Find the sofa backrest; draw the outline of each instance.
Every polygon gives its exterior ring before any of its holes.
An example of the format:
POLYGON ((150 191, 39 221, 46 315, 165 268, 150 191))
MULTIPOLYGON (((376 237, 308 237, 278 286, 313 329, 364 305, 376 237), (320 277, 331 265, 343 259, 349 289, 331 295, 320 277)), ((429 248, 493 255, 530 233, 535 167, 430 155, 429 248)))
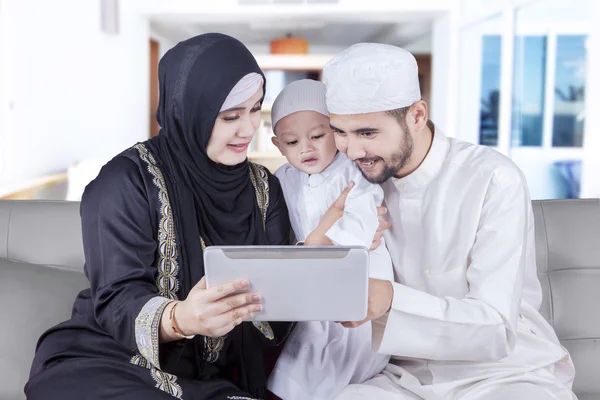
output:
MULTIPOLYGON (((57 323, 69 318, 73 301, 78 292, 89 285, 82 272, 84 263, 78 202, 17 201, 0 201, 0 282, 6 283, 0 295, 0 320, 8 322, 0 328, 0 370, 4 384, 0 388, 0 399, 24 399, 23 386, 27 380, 36 342, 41 333, 57 323)), ((576 376, 574 389, 580 400, 600 400, 600 313, 597 309, 600 304, 600 199, 588 200, 553 200, 532 202, 535 218, 537 266, 545 297, 540 311, 554 327, 564 346, 570 351, 576 365, 576 376)))
POLYGON ((76 271, 83 271, 84 259, 79 210, 79 202, 45 201, 0 201, 0 257, 14 261, 34 264, 49 265, 76 271))
POLYGON ((534 201, 533 206, 535 219, 536 249, 538 273, 544 292, 544 298, 541 310, 543 315, 553 326, 561 342, 569 351, 575 363, 576 371, 574 390, 580 399, 600 399, 600 304, 600 199, 554 200, 534 201))

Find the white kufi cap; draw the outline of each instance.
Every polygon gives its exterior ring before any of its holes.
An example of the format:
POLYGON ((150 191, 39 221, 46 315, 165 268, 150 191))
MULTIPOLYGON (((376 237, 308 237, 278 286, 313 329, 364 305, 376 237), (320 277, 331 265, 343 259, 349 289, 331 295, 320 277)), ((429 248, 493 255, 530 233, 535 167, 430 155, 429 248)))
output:
POLYGON ((418 77, 418 67, 415 57, 409 52, 396 46, 372 43, 360 43, 352 46, 342 52, 335 57, 323 68, 323 82, 327 85, 326 96, 327 107, 330 113, 339 115, 360 114, 393 110, 410 106, 421 99, 421 94, 418 77))
POLYGON ((325 116, 329 117, 325 100, 326 88, 322 82, 309 79, 304 79, 292 82, 283 89, 274 101, 271 112, 273 130, 280 120, 285 117, 296 112, 303 111, 312 111, 317 112, 325 116))

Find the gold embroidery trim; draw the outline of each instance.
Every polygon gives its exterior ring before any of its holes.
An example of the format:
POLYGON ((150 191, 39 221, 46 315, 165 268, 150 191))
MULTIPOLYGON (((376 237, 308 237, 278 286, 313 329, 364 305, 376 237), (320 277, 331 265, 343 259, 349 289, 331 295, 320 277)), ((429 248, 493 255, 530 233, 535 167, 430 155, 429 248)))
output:
MULTIPOLYGON (((269 203, 269 191, 268 176, 265 167, 250 162, 250 178, 255 191, 257 201, 263 220, 263 229, 266 225, 266 220, 269 203)), ((216 338, 204 337, 206 353, 206 362, 213 363, 219 359, 219 355, 224 345, 227 335, 216 338)), ((267 339, 271 340, 275 339, 273 331, 268 322, 258 321, 254 321, 253 324, 267 339)), ((204 240, 200 237, 203 252, 206 247, 204 240)))
POLYGON ((262 321, 253 321, 253 325, 269 340, 274 340, 275 336, 273 331, 268 322, 262 321))
POLYGON ((147 359, 140 355, 136 355, 129 361, 133 364, 150 370, 150 373, 153 379, 156 383, 155 387, 179 399, 182 399, 183 393, 181 386, 176 382, 177 378, 176 376, 162 371, 152 366, 147 359))
POLYGON ((251 181, 255 190, 258 205, 262 215, 263 223, 263 227, 266 227, 267 212, 269 205, 269 190, 268 175, 265 167, 258 164, 250 163, 250 175, 251 181))
POLYGON ((204 336, 204 340, 206 352, 205 358, 206 362, 211 363, 215 362, 219 359, 220 353, 224 346, 226 338, 229 335, 225 334, 225 335, 215 338, 204 336))
MULTIPOLYGON (((164 177, 153 156, 142 143, 133 146, 138 152, 140 159, 146 164, 148 172, 153 176, 153 183, 158 189, 158 197, 160 204, 160 216, 158 234, 158 246, 159 258, 157 266, 157 272, 156 284, 160 295, 164 298, 177 301, 177 292, 179 288, 178 276, 179 266, 177 261, 178 255, 175 233, 174 220, 164 177)), ((133 357, 130 362, 136 365, 148 368, 155 382, 157 388, 181 400, 183 393, 182 388, 177 382, 177 376, 166 373, 153 366, 149 361, 155 360, 158 367, 158 325, 153 325, 152 342, 152 351, 148 359, 139 354, 133 357)), ((138 350, 145 353, 149 352, 148 348, 138 350)), ((164 306, 169 303, 165 301, 164 306)))
POLYGON ((161 317, 166 306, 173 301, 160 296, 156 296, 151 299, 145 304, 135 320, 135 333, 136 343, 140 353, 144 357, 156 368, 160 368, 159 353, 159 330, 161 317))
POLYGON ((178 252, 176 244, 175 233, 174 220, 165 181, 161 171, 156 165, 156 161, 143 144, 139 144, 134 147, 138 150, 140 158, 146 163, 148 170, 153 177, 153 182, 159 190, 160 211, 161 215, 159 223, 158 240, 159 238, 159 251, 158 274, 156 281, 160 295, 169 299, 177 300, 177 292, 179 288, 178 274, 179 268, 177 260, 178 256, 178 252))
MULTIPOLYGON (((263 218, 263 227, 266 228, 267 215, 269 204, 269 189, 268 174, 266 168, 263 166, 258 164, 250 163, 250 177, 255 190, 258 205, 263 218)), ((274 340, 275 338, 273 331, 268 322, 260 321, 253 321, 253 325, 269 340, 274 340)))
MULTIPOLYGON (((228 335, 226 335, 219 337, 215 338, 209 337, 204 336, 205 357, 205 361, 209 363, 215 363, 219 358, 220 352, 224 346, 225 340, 228 335)), ((203 253, 206 248, 205 240, 200 236, 200 242, 203 253)))

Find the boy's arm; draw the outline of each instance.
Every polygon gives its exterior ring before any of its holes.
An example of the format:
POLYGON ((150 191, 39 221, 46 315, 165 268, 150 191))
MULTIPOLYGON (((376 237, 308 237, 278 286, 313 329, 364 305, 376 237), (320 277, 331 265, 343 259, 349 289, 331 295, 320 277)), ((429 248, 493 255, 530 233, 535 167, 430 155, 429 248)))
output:
POLYGON ((372 244, 373 238, 379 226, 379 220, 377 214, 377 207, 381 205, 384 196, 383 191, 379 185, 373 184, 361 177, 355 179, 356 184, 348 196, 345 204, 343 216, 326 232, 326 236, 336 245, 355 245, 370 248, 372 244))

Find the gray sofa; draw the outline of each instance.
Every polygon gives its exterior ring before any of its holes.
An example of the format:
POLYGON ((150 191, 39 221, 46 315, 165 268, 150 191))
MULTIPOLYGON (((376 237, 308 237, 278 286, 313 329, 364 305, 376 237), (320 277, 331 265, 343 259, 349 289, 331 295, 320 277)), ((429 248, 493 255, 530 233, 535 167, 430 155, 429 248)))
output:
MULTIPOLYGON (((77 293, 89 285, 82 271, 84 262, 78 203, 34 201, 0 201, 0 281, 3 285, 0 295, 0 380, 0 400, 24 399, 23 388, 28 376, 37 338, 48 327, 69 318, 73 301, 77 293)), ((580 400, 600 400, 600 291, 600 200, 570 200, 534 202, 536 226, 537 254, 539 273, 544 290, 543 314, 552 324, 563 343, 570 351, 575 362, 577 374, 574 388, 580 400)))

